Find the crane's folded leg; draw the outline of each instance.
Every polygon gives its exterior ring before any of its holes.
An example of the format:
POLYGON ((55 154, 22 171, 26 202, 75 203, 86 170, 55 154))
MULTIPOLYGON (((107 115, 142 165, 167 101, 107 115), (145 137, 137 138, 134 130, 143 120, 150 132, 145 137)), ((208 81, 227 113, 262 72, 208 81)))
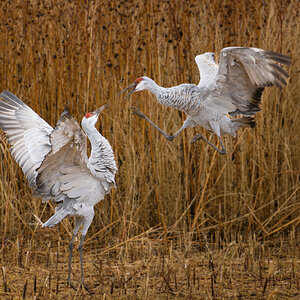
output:
MULTIPOLYGON (((154 127, 169 140, 171 141, 182 131, 186 128, 189 127, 193 127, 197 125, 194 122, 188 115, 188 117, 185 121, 183 125, 174 135, 170 135, 165 132, 156 125, 136 107, 132 106, 131 108, 133 109, 133 114, 145 119, 148 122, 154 127)), ((194 136, 191 142, 194 143, 196 140, 201 139, 203 140, 222 155, 226 154, 226 149, 225 149, 221 139, 218 135, 218 138, 222 148, 221 150, 211 143, 200 134, 194 136)))
POLYGON ((216 146, 211 143, 200 134, 195 135, 192 139, 191 142, 194 143, 199 139, 202 139, 204 141, 217 151, 222 155, 226 154, 226 149, 225 149, 221 139, 218 135, 218 137, 219 141, 222 148, 221 150, 216 147, 216 146))
POLYGON ((143 118, 154 127, 166 138, 171 141, 182 131, 186 128, 192 126, 191 121, 189 118, 185 120, 184 124, 183 125, 174 135, 170 135, 165 132, 161 129, 155 124, 146 116, 137 108, 133 106, 130 108, 133 109, 133 113, 134 115, 138 115, 139 117, 143 118))

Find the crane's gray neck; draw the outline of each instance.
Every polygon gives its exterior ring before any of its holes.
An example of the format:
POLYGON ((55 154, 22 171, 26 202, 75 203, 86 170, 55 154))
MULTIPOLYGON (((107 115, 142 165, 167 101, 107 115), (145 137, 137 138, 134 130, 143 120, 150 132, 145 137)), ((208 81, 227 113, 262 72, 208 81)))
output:
POLYGON ((168 88, 162 87, 156 84, 152 85, 149 89, 156 97, 159 102, 164 105, 170 107, 178 109, 183 111, 187 111, 189 109, 187 101, 185 99, 190 97, 189 85, 188 84, 184 84, 177 86, 168 88))
POLYGON ((169 88, 162 87, 158 85, 155 81, 152 81, 151 85, 149 85, 147 86, 147 90, 154 94, 159 102, 162 104, 167 105, 164 100, 165 100, 164 94, 165 96, 168 92, 169 88))
POLYGON ((89 166, 94 175, 98 177, 103 176, 100 174, 110 173, 112 178, 114 178, 114 174, 116 173, 117 169, 114 157, 114 154, 110 144, 105 137, 102 136, 98 130, 94 127, 89 127, 84 129, 90 141, 91 145, 91 154, 89 158, 89 166))
POLYGON ((105 139, 100 133, 94 126, 90 126, 88 127, 83 127, 83 128, 87 135, 91 143, 91 144, 93 148, 93 143, 97 143, 98 139, 100 141, 104 139, 105 139))
POLYGON ((147 89, 151 92, 156 96, 158 94, 162 93, 165 89, 166 88, 159 86, 153 79, 151 82, 151 85, 148 85, 147 89))
POLYGON ((90 159, 97 159, 97 157, 101 156, 102 152, 106 149, 103 148, 110 148, 111 150, 111 147, 109 143, 106 138, 102 136, 98 130, 93 126, 89 127, 84 129, 90 141, 91 145, 91 152, 90 159))

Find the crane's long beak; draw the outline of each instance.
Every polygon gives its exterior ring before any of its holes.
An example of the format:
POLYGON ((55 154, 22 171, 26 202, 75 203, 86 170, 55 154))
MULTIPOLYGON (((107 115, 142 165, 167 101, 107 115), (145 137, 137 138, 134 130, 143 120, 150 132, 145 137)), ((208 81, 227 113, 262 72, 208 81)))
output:
POLYGON ((135 81, 134 83, 129 86, 122 91, 120 92, 122 93, 132 88, 132 90, 120 101, 122 102, 127 98, 133 93, 135 92, 137 84, 135 81))
POLYGON ((94 115, 99 115, 104 109, 108 107, 108 104, 105 104, 105 105, 94 111, 93 112, 94 115))

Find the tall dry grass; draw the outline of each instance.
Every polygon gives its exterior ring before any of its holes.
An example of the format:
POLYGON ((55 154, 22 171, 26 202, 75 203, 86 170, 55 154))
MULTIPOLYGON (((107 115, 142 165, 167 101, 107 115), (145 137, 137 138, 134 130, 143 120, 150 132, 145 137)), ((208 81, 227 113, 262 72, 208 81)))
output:
MULTIPOLYGON (((78 122, 86 112, 108 103, 110 108, 101 115, 100 130, 113 146, 119 170, 116 179, 117 187, 97 209, 84 249, 92 249, 107 245, 121 245, 138 236, 161 238, 167 245, 172 238, 188 251, 191 245, 207 242, 221 246, 233 242, 246 242, 254 238, 275 243, 288 237, 299 243, 299 191, 300 187, 299 100, 299 35, 300 29, 298 1, 207 1, 153 1, 61 1, 17 0, 1 2, 0 27, 0 90, 7 89, 22 99, 53 127, 67 103, 78 122), (190 140, 197 131, 213 142, 217 142, 216 137, 200 128, 188 129, 172 142, 166 140, 139 118, 131 115, 130 106, 135 105, 167 132, 176 132, 186 117, 177 111, 161 106, 151 94, 146 92, 136 94, 122 104, 119 92, 139 76, 147 75, 163 86, 171 86, 186 82, 198 83, 199 75, 194 59, 195 55, 212 50, 218 56, 222 48, 228 46, 253 46, 280 52, 293 57, 293 65, 289 68, 290 80, 284 89, 268 88, 263 95, 262 110, 256 115, 257 125, 255 129, 240 130, 236 139, 228 136, 223 139, 228 153, 222 157, 202 142, 191 145, 190 140)), ((53 213, 52 205, 42 205, 40 199, 32 197, 24 176, 11 157, 3 134, 1 134, 0 228, 3 251, 11 244, 7 241, 27 240, 44 243, 46 236, 56 231, 66 244, 72 233, 72 220, 67 220, 51 231, 41 229, 32 214, 44 221, 53 213)))

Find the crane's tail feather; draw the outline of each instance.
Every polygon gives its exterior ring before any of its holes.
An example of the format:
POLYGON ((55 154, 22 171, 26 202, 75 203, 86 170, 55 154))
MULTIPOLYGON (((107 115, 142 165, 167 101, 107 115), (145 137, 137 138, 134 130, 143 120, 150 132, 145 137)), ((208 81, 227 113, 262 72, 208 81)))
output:
POLYGON ((59 223, 60 222, 67 216, 68 216, 69 212, 65 210, 62 208, 61 208, 57 210, 53 216, 44 223, 43 222, 42 228, 47 227, 52 227, 59 223))
POLYGON ((253 118, 249 117, 242 117, 240 118, 232 119, 233 127, 235 131, 241 127, 249 127, 254 128, 256 124, 255 120, 253 118))

